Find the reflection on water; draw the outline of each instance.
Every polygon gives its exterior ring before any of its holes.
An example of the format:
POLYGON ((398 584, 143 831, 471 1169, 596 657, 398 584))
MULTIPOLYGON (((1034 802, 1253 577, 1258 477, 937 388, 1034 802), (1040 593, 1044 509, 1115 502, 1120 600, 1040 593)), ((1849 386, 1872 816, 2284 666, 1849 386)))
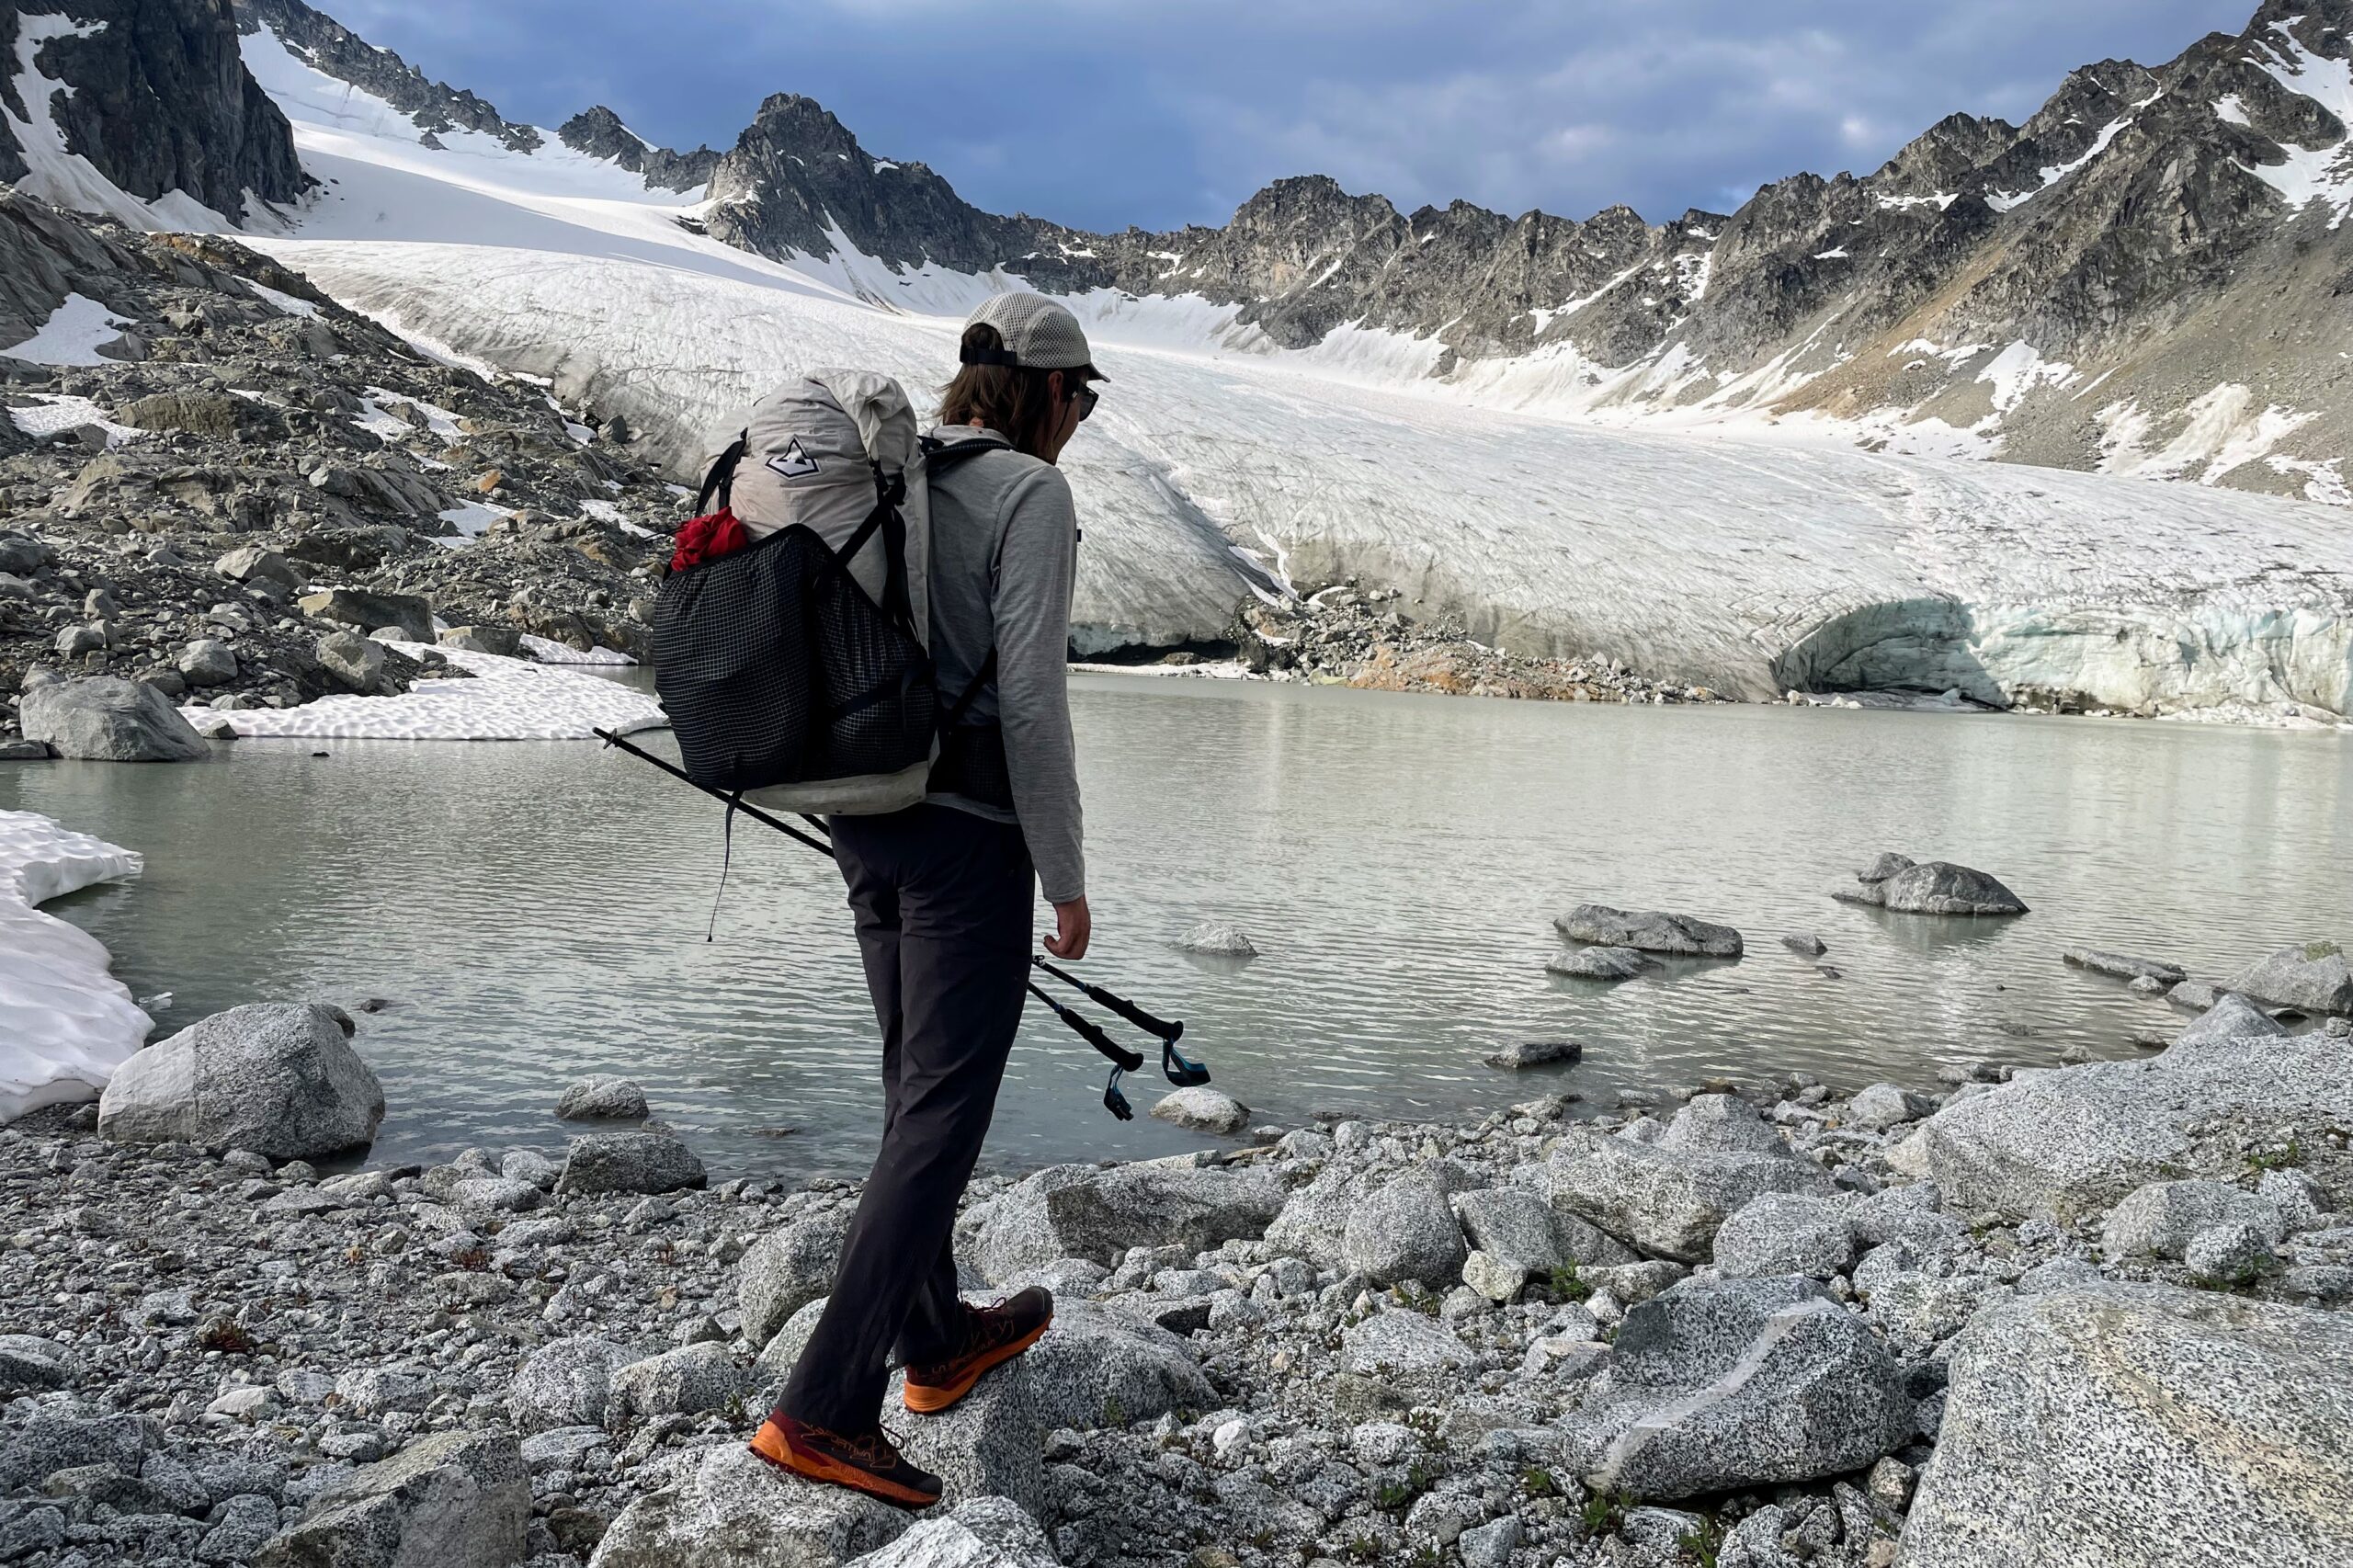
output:
MULTIPOLYGON (((1339 1108, 1400 1115, 1484 1110, 1532 1093, 1806 1071, 1847 1086, 1880 1077, 1926 1083, 1942 1061, 2054 1061, 2070 1043, 2125 1055, 2129 1031, 2178 1016, 2056 960, 2071 942, 2149 952, 2212 976, 2286 940, 2353 937, 2351 749, 2344 737, 2179 725, 1756 708, 1658 709, 1534 704, 1093 676, 1075 680, 1097 937, 1084 971, 1188 1024, 1186 1046, 1269 1121, 1339 1108), (1739 963, 1681 964, 1614 988, 1546 976, 1552 915, 1582 900, 1681 911, 1741 927, 1750 950, 1739 963), (1824 890, 1881 847, 1973 864, 2003 877, 2035 910, 2014 921, 1932 920, 1834 903, 1824 890), (1505 1077, 1478 1061, 1502 1040, 1565 1035, 1589 1042, 1583 1065, 1505 1077), (1167 939, 1210 917, 1243 924, 1265 955, 1242 965, 1178 955, 1167 939), (1779 945, 1795 931, 1822 937, 1836 981, 1779 945)), ((383 998, 359 1039, 388 1088, 381 1158, 429 1159, 471 1144, 559 1148, 570 1130, 548 1115, 564 1083, 591 1071, 631 1074, 718 1171, 855 1172, 870 1156, 878 1105, 871 1021, 833 869, 807 851, 741 820, 716 942, 703 940, 721 860, 720 811, 644 765, 587 744, 376 743, 244 742, 210 767, 0 767, 0 805, 31 808, 146 852, 145 880, 51 906, 104 938, 135 993, 173 992, 167 1028, 258 997, 383 998)), ((1001 1165, 1168 1153, 1200 1141, 1150 1120, 1117 1125, 1100 1110, 1098 1060, 1033 1006, 1000 1105, 988 1158, 1001 1165)))

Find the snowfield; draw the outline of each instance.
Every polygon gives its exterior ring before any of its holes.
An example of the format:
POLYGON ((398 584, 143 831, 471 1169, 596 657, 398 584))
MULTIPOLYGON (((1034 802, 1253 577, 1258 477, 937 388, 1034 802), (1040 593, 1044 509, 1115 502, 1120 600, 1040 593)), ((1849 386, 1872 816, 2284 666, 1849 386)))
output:
MULTIPOLYGON (((2120 708, 2336 716, 2353 710, 2353 538, 2337 511, 2302 503, 2054 471, 1564 422, 1560 413, 1594 392, 1579 365, 1524 360, 1448 388, 1422 383, 1436 346, 1346 328, 1313 350, 1284 354, 1205 301, 1075 299, 1111 380, 1099 410, 1066 458, 1085 530, 1074 620, 1080 653, 1222 637, 1245 598, 1355 575, 1404 589, 1412 610, 1457 614, 1473 637, 1521 653, 1615 654, 1647 674, 1758 699, 1790 689, 1953 689, 1993 702, 2060 691, 2120 708)), ((390 107, 318 74, 264 32, 246 40, 247 62, 293 119, 304 165, 328 184, 281 238, 247 237, 337 297, 442 353, 552 380, 559 394, 629 418, 683 477, 730 432, 737 411, 787 375, 826 364, 875 368, 901 377, 919 403, 946 379, 961 315, 986 291, 1027 286, 1012 276, 896 271, 842 243, 835 256, 787 267, 735 251, 681 227, 696 208, 553 142, 534 155, 464 132, 430 150, 390 107)), ((2063 373, 2009 356, 1987 368, 2002 389, 2063 373)))
POLYGON ((109 971, 106 947, 77 927, 39 911, 38 904, 98 882, 135 877, 142 870, 142 857, 28 812, 0 811, 0 1124, 50 1105, 92 1099, 101 1092, 116 1068, 142 1046, 153 1023, 109 971))

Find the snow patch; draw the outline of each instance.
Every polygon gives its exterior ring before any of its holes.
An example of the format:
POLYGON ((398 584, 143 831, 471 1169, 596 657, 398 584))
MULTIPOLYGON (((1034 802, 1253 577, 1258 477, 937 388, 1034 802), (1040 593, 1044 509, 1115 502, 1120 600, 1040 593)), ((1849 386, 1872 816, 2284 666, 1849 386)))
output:
MULTIPOLYGON (((2268 456, 2278 443, 2319 415, 2274 404, 2256 409, 2253 390, 2243 383, 2221 383, 2189 403, 2182 410, 2180 428, 2160 448, 2148 448, 2154 420, 2130 399, 2100 409, 2095 416, 2102 430, 2100 472, 2153 479, 2194 478, 2199 484, 2212 486, 2234 469, 2268 456)), ((2303 471, 2323 494, 2311 496, 2316 500, 2344 490, 2334 460, 2325 466, 2282 458, 2270 460, 2275 472, 2303 471)))
POLYGON ((66 430, 92 425, 105 432, 109 447, 147 438, 151 433, 113 422, 94 401, 81 396, 33 393, 40 402, 33 406, 6 410, 18 430, 38 439, 66 430))
POLYGON ((76 926, 39 911, 38 904, 99 882, 134 878, 143 869, 142 857, 29 812, 0 810, 0 1124, 46 1106, 88 1100, 102 1091, 116 1069, 142 1046, 153 1022, 108 971, 109 955, 102 944, 76 926))
MULTIPOLYGON (((2313 150, 2282 143, 2283 163, 2253 165, 2251 171, 2280 194, 2292 216, 2318 201, 2333 210, 2329 230, 2337 230, 2353 206, 2353 137, 2346 137, 2328 146, 2313 150)), ((2333 60, 2313 53, 2290 36, 2271 45, 2276 57, 2257 62, 2287 89, 2319 103, 2342 124, 2353 127, 2353 60, 2333 60)))
MULTIPOLYGON (((448 661, 472 672, 473 678, 433 678, 415 681, 407 694, 393 697, 329 696, 291 709, 183 710, 192 721, 226 719, 240 737, 449 740, 585 740, 597 727, 624 733, 666 726, 668 720, 653 698, 610 679, 547 666, 534 661, 441 647, 448 661)), ((426 650, 423 644, 390 641, 386 644, 415 655, 426 650)))
POLYGON ((116 316, 103 303, 77 293, 69 293, 33 336, 13 346, 0 347, 0 354, 31 363, 61 367, 91 367, 112 363, 96 350, 119 339, 123 330, 136 324, 116 316))

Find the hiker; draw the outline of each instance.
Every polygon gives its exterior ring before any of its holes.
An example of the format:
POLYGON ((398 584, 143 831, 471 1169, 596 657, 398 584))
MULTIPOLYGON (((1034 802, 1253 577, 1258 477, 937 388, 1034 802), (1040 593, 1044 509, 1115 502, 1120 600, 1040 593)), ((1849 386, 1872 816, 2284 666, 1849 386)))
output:
POLYGON ((934 439, 987 448, 936 465, 930 483, 929 633, 939 693, 957 694, 923 801, 902 811, 828 818, 882 1036, 883 1139, 845 1244, 831 1298, 753 1450, 781 1468, 915 1509, 938 1501, 942 1483, 904 1457, 879 1422, 892 1362, 905 1368, 904 1406, 926 1416, 949 1408, 986 1372, 1038 1341, 1052 1319, 1051 1293, 1035 1286, 985 1309, 961 1301, 952 1224, 985 1134, 1025 1000, 1035 887, 1053 905, 1055 931, 1043 944, 1056 959, 1082 959, 1091 937, 1064 667, 1078 532, 1070 488, 1053 464, 1097 402, 1089 345, 1072 312, 1038 294, 995 296, 968 319, 934 439))

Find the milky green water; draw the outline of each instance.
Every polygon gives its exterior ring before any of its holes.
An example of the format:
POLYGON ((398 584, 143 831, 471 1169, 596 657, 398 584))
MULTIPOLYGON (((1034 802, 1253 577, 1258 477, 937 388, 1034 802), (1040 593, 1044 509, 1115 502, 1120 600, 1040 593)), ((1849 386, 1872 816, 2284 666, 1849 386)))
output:
MULTIPOLYGON (((2070 942, 2143 951, 2215 977, 2288 940, 2353 937, 2353 749, 2344 736, 2171 724, 1737 707, 1662 709, 1520 703, 1150 677, 1075 677, 1097 939, 1086 972, 1188 1024, 1186 1045, 1266 1121, 1294 1125, 1313 1110, 1472 1116, 1530 1095, 1810 1072, 1844 1086, 1882 1078, 1927 1084, 1942 1062, 2053 1062, 2069 1044, 2129 1056, 2129 1032, 2183 1017, 2058 962, 2070 942), (1688 964, 1613 988, 1547 977, 1553 915, 1582 900, 1677 910, 1739 926, 1750 950, 1737 964, 1688 964), (2034 912, 2006 922, 1900 916, 1834 903, 1824 890, 1881 847, 1980 866, 2009 882, 2034 912), (1479 1060, 1506 1040, 1563 1036, 1588 1042, 1579 1066, 1504 1075, 1479 1060), (1264 955, 1241 965, 1186 958, 1169 939, 1211 917, 1245 926, 1264 955), (1780 948, 1783 932, 1818 933, 1840 980, 1780 948)), ((358 1040, 388 1091, 378 1158, 432 1159, 471 1144, 559 1150, 572 1130, 548 1114, 566 1082, 592 1071, 631 1074, 720 1175, 855 1173, 870 1160, 879 1111, 873 1028, 833 868, 803 849, 742 821, 716 942, 703 941, 721 854, 719 809, 645 766, 586 743, 330 743, 244 741, 209 766, 0 765, 0 805, 37 810, 145 853, 145 878, 50 905, 105 940, 135 994, 172 993, 163 1028, 262 997, 385 998, 358 1040)), ((999 1166, 1165 1153, 1208 1142, 1144 1119, 1122 1126, 1101 1111, 1099 1062, 1032 1004, 986 1156, 999 1166)))

